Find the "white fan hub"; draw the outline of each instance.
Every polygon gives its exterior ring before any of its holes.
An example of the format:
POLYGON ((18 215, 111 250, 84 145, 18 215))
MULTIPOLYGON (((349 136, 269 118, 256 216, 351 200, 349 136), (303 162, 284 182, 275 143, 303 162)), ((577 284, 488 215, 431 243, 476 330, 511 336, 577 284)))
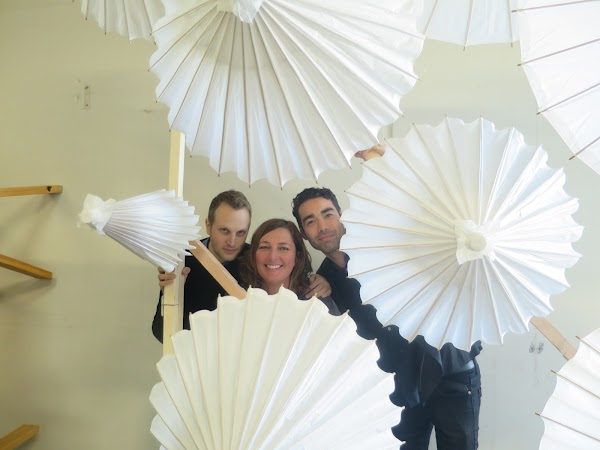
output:
POLYGON ((470 249, 476 252, 480 252, 484 250, 487 246, 487 241, 485 236, 481 233, 476 232, 469 235, 467 244, 470 249))
POLYGON ((260 7, 264 0, 219 0, 217 7, 218 11, 230 12, 234 13, 242 22, 252 23, 260 7))

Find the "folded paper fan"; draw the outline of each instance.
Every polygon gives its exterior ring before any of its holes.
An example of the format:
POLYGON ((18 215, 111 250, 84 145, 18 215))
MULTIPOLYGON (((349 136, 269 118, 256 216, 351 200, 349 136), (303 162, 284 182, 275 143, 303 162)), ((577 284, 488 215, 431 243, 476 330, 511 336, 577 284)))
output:
POLYGON ((414 126, 403 139, 389 139, 384 157, 371 159, 364 164, 362 178, 349 189, 350 208, 343 212, 342 219, 347 231, 340 246, 350 257, 348 272, 361 283, 361 301, 375 306, 380 323, 398 325, 401 335, 410 340, 419 335, 424 336, 428 343, 439 348, 447 342, 467 351, 477 339, 499 345, 507 332, 526 333, 530 318, 546 316, 551 311, 550 298, 568 287, 564 269, 575 265, 580 255, 571 247, 584 230, 571 218, 578 208, 578 201, 563 190, 565 176, 563 170, 553 170, 546 165, 547 155, 543 148, 526 145, 523 136, 515 129, 496 130, 494 124, 483 119, 470 123, 455 119, 447 119, 437 126, 414 126))
POLYGON ((600 450, 600 328, 582 339, 576 355, 557 373, 557 381, 555 389, 540 415, 544 421, 545 431, 540 444, 540 450, 600 450))
POLYGON ((107 235, 143 259, 170 273, 182 261, 187 249, 193 248, 188 242, 199 238, 198 216, 194 214, 194 208, 181 198, 176 196, 174 191, 161 190, 119 201, 112 199, 105 202, 99 197, 88 194, 84 202, 84 207, 79 216, 80 223, 85 223, 102 235, 107 235))
POLYGON ((191 330, 180 331, 172 337, 174 354, 164 356, 157 365, 162 381, 154 386, 150 399, 157 412, 150 429, 165 450, 184 449, 246 450, 259 449, 328 449, 397 449, 399 445, 390 430, 399 421, 401 410, 391 403, 388 396, 394 389, 393 375, 380 371, 376 362, 379 357, 375 342, 362 339, 356 333, 355 325, 348 315, 330 316, 324 304, 316 298, 301 302, 294 293, 282 288, 278 294, 269 296, 263 290, 249 288, 246 302, 230 297, 221 297, 215 311, 199 311, 190 317, 191 330))

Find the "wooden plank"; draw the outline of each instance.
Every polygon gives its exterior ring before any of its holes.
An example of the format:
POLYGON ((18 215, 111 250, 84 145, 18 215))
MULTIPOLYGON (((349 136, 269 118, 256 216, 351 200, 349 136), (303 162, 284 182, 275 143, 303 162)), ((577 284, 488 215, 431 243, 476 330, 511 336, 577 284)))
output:
POLYGON ((53 278, 52 272, 46 270, 21 261, 4 255, 0 254, 0 266, 5 268, 11 270, 36 278, 41 279, 47 279, 49 280, 53 278))
POLYGON ((576 348, 549 322, 545 319, 538 317, 532 317, 530 321, 561 353, 567 360, 572 359, 576 352, 576 348))
POLYGON ((228 294, 240 299, 240 300, 246 298, 247 292, 241 287, 239 285, 235 279, 223 266, 208 249, 200 241, 191 241, 190 243, 196 248, 189 250, 192 254, 220 284, 228 294))
POLYGON ((0 188, 0 197, 17 196, 29 195, 46 194, 57 194, 62 192, 62 186, 58 185, 49 185, 47 186, 32 186, 28 187, 6 188, 0 188))
POLYGON ((20 446, 30 440, 38 434, 40 426, 36 425, 22 425, 20 427, 4 436, 5 437, 0 438, 0 450, 12 450, 20 446))
MULTIPOLYGON (((163 288, 163 355, 173 354, 173 347, 170 337, 183 328, 183 279, 181 272, 184 264, 180 264, 175 270, 177 276, 174 283, 163 288)), ((184 135, 177 131, 171 130, 168 190, 175 190, 177 196, 183 196, 185 141, 184 135)))

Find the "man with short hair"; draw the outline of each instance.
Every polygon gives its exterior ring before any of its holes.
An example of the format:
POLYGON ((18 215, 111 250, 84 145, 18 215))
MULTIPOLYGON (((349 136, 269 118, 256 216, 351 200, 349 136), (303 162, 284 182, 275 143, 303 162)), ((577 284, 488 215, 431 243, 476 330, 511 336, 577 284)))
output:
MULTIPOLYGON (((240 280, 239 272, 240 260, 249 247, 245 242, 250 227, 252 210, 249 201, 240 191, 228 190, 217 195, 211 202, 205 223, 206 231, 209 236, 201 241, 224 267, 229 271, 236 280, 240 280)), ((195 257, 190 255, 185 257, 185 266, 181 274, 186 277, 184 287, 183 328, 189 329, 189 315, 200 310, 216 310, 218 295, 228 295, 220 285, 195 257)), ((158 278, 161 291, 152 326, 153 335, 162 343, 163 334, 162 295, 162 287, 172 283, 176 277, 175 273, 166 273, 160 268, 158 278)))
POLYGON ((479 342, 473 345, 470 352, 462 351, 447 343, 440 351, 426 343, 420 335, 410 344, 399 333, 396 325, 383 327, 377 319, 375 308, 371 305, 362 305, 360 297, 360 284, 356 279, 348 278, 347 265, 349 258, 340 248, 340 241, 346 230, 340 220, 342 212, 336 197, 331 190, 324 188, 307 188, 300 193, 292 200, 293 214, 303 235, 315 249, 323 252, 326 257, 317 272, 331 284, 333 300, 341 311, 347 311, 357 324, 357 334, 367 339, 377 338, 377 345, 380 351, 379 367, 384 371, 394 373, 395 390, 389 397, 395 405, 405 406, 400 424, 392 428, 394 435, 406 443, 401 446, 401 450, 427 450, 432 429, 435 425, 438 450, 475 450, 478 446, 478 421, 481 391, 479 369, 474 357, 482 350, 479 342))

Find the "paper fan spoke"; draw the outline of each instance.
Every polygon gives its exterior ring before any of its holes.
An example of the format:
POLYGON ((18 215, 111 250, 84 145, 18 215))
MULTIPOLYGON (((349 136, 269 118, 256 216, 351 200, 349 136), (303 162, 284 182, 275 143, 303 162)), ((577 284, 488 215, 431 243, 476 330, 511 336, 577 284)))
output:
POLYGON ((156 91, 157 99, 171 107, 168 118, 171 127, 184 132, 190 153, 206 156, 211 166, 220 173, 235 172, 240 179, 251 184, 263 178, 281 187, 292 178, 317 179, 324 170, 348 167, 355 150, 373 145, 380 128, 398 118, 400 100, 414 85, 417 78, 412 65, 422 49, 423 37, 417 30, 416 0, 351 0, 341 3, 282 0, 270 0, 246 5, 236 1, 231 11, 224 11, 219 0, 198 0, 195 4, 182 0, 167 3, 165 17, 158 22, 154 34, 158 47, 151 59, 150 70, 160 78, 156 91))
POLYGON ((394 388, 393 376, 381 371, 377 364, 379 354, 374 342, 358 337, 353 319, 346 315, 337 317, 329 315, 324 304, 317 299, 299 301, 293 293, 282 288, 277 295, 269 296, 264 291, 250 288, 245 302, 229 297, 220 297, 216 311, 200 311, 190 317, 191 331, 182 331, 172 336, 175 355, 167 355, 157 364, 162 381, 153 388, 151 399, 158 413, 153 423, 152 432, 165 449, 177 448, 218 450, 224 448, 240 450, 265 449, 334 449, 397 448, 398 442, 391 433, 391 426, 398 422, 401 411, 388 400, 394 388))
POLYGON ((198 216, 194 214, 194 208, 170 191, 161 190, 117 202, 112 199, 105 202, 98 197, 88 194, 84 202, 84 208, 79 215, 79 223, 85 223, 102 235, 107 235, 143 259, 168 272, 173 271, 192 247, 188 242, 199 238, 198 216))
POLYGON ((431 344, 440 347, 447 342, 466 350, 477 340, 500 344, 507 331, 524 332, 531 317, 547 315, 552 309, 548 298, 568 287, 564 271, 578 260, 580 255, 572 249, 572 243, 580 237, 582 229, 571 217, 579 203, 563 191, 564 172, 547 167, 544 149, 526 145, 522 136, 516 129, 496 130, 494 124, 483 119, 466 124, 456 119, 447 119, 436 127, 415 125, 403 139, 388 139, 384 157, 371 159, 364 164, 363 177, 348 190, 350 206, 341 217, 347 231, 340 246, 350 256, 349 273, 361 283, 362 302, 375 306, 379 320, 385 325, 394 324, 399 327, 401 335, 410 340, 421 334, 431 344))

